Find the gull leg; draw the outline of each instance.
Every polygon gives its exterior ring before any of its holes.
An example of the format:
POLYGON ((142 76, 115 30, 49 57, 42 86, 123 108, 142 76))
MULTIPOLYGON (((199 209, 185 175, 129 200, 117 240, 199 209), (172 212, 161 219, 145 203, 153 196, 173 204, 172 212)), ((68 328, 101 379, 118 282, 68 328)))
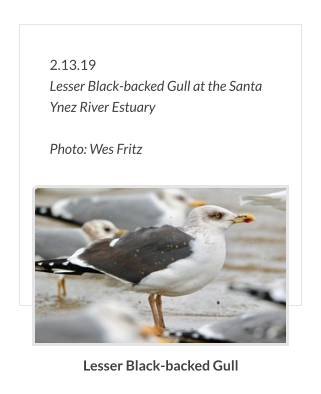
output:
POLYGON ((159 319, 160 324, 161 328, 165 329, 166 328, 165 326, 163 314, 162 309, 162 304, 161 295, 157 295, 156 299, 156 303, 159 319))
POLYGON ((64 277, 61 279, 63 291, 63 296, 66 296, 66 292, 65 281, 65 277, 64 277))
POLYGON ((58 296, 60 300, 62 298, 61 293, 62 282, 61 284, 62 280, 60 278, 57 283, 58 285, 58 296))
POLYGON ((61 291, 61 287, 63 290, 63 295, 66 296, 65 280, 63 275, 58 281, 58 296, 60 300, 62 298, 61 291))
POLYGON ((154 320, 155 326, 156 327, 160 327, 160 324, 156 308, 155 303, 155 293, 151 293, 153 294, 150 294, 149 298, 148 298, 152 312, 154 320))

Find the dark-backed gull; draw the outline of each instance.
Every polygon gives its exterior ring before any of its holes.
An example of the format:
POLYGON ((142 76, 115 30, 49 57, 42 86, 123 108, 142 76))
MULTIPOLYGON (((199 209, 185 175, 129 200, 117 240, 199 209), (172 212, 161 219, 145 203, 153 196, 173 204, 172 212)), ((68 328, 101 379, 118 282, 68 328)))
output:
POLYGON ((182 226, 188 213, 189 207, 194 207, 204 205, 204 201, 192 199, 183 189, 160 189, 159 191, 142 194, 118 195, 109 196, 103 195, 91 196, 73 197, 62 199, 57 201, 50 207, 36 207, 36 214, 59 219, 81 225, 87 221, 95 219, 104 219, 113 221, 119 226, 127 229, 131 231, 135 230, 138 226, 159 226, 165 224, 176 226, 182 226))
MULTIPOLYGON (((93 220, 85 223, 80 229, 74 228, 41 228, 35 230, 35 254, 44 259, 52 259, 60 257, 67 257, 74 253, 74 251, 86 246, 97 239, 102 239, 106 238, 110 239, 121 235, 128 230, 118 229, 112 222, 105 220, 93 220)), ((63 275, 60 275, 58 282, 58 295, 61 299, 61 287, 63 290, 63 295, 66 295, 65 280, 63 275)))
POLYGON ((283 191, 268 194, 264 195, 244 195, 240 196, 240 205, 242 206, 247 204, 256 205, 268 205, 273 207, 273 208, 285 211, 286 209, 286 190, 281 190, 283 191))
POLYGON ((167 225, 156 228, 141 228, 134 232, 129 232, 111 241, 106 239, 96 241, 85 248, 80 249, 67 259, 42 261, 36 262, 36 266, 47 272, 62 274, 81 274, 87 272, 105 274, 109 284, 137 292, 149 294, 149 301, 156 326, 165 328, 162 310, 161 296, 180 296, 189 294, 199 290, 212 281, 220 271, 225 261, 226 249, 224 233, 232 224, 256 221, 255 217, 249 214, 235 214, 221 207, 209 205, 193 209, 181 229, 167 225))

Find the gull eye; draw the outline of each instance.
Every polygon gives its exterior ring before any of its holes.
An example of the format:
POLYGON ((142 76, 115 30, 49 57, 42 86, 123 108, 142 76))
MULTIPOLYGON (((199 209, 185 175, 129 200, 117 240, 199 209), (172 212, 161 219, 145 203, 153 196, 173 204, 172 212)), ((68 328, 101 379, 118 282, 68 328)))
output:
POLYGON ((210 214, 209 213, 209 217, 213 219, 221 219, 223 216, 223 214, 218 212, 214 212, 210 214))
POLYGON ((185 198, 182 196, 177 196, 176 198, 181 201, 185 201, 185 198))
POLYGON ((103 229, 106 231, 107 232, 111 231, 110 228, 107 227, 103 229))

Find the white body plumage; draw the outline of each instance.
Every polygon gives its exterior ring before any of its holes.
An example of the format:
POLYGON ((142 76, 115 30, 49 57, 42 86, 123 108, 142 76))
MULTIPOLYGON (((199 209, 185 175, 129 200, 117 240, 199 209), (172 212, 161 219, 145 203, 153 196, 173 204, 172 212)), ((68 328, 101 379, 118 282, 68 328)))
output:
POLYGON ((211 237, 210 240, 199 235, 194 241, 190 241, 193 252, 188 258, 179 260, 169 265, 166 269, 152 273, 142 280, 138 285, 134 286, 133 290, 137 292, 150 293, 156 293, 165 296, 175 297, 190 294, 201 289, 212 281, 219 273, 224 263, 226 254, 226 246, 223 232, 211 237))

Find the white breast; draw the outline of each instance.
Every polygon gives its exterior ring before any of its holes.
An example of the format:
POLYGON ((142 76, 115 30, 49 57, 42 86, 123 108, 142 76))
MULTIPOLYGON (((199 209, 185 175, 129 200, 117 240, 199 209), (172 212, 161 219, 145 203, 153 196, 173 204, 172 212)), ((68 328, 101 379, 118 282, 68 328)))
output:
POLYGON ((151 274, 134 287, 134 290, 138 292, 155 293, 166 296, 180 296, 192 293, 201 289, 213 280, 220 271, 224 263, 226 254, 226 247, 224 235, 219 235, 212 239, 210 244, 206 244, 201 238, 190 242, 194 253, 186 259, 179 260, 170 265, 165 269, 151 274))

